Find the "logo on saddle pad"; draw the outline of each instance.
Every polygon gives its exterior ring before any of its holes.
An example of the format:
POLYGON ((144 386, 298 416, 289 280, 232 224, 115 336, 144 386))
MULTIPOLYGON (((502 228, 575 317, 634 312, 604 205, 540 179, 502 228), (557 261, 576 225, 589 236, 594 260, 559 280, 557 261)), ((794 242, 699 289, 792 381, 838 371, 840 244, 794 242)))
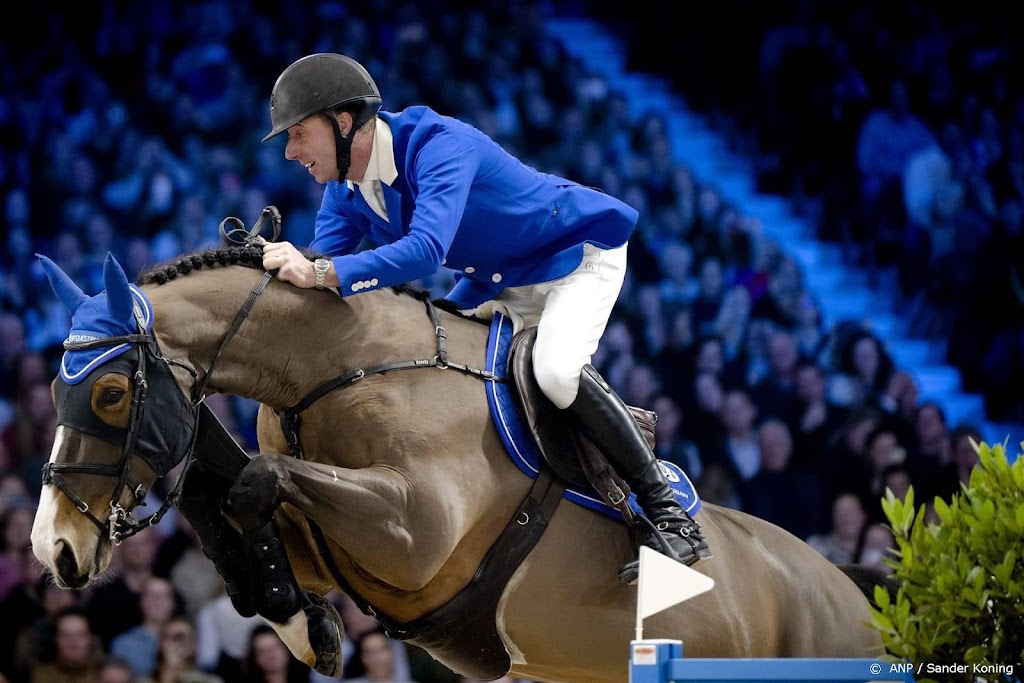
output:
POLYGON ((680 478, 678 474, 670 468, 666 466, 664 462, 659 461, 658 463, 661 470, 666 479, 671 483, 680 483, 680 478))
MULTIPOLYGON (((531 478, 537 477, 543 458, 532 435, 519 415, 508 382, 488 382, 486 392, 493 421, 508 454, 521 471, 531 478)), ((504 377, 513 335, 513 322, 500 312, 494 316, 489 337, 484 369, 504 377)), ((700 510, 701 502, 692 483, 683 470, 671 462, 659 461, 659 465, 681 507, 692 516, 700 510)), ((573 502, 621 520, 622 516, 618 510, 606 504, 596 491, 570 488, 566 489, 564 497, 573 502)), ((635 496, 631 495, 630 505, 638 515, 643 513, 635 501, 635 496)))

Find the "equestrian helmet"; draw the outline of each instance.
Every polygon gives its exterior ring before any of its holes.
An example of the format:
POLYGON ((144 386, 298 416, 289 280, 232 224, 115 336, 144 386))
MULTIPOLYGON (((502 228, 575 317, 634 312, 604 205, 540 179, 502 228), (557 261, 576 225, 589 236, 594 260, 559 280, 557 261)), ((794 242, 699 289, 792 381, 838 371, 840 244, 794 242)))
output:
POLYGON ((360 102, 364 105, 354 121, 354 129, 360 127, 378 112, 382 102, 379 90, 370 75, 362 65, 347 56, 331 53, 317 53, 299 59, 286 68, 277 79, 272 92, 270 107, 272 130, 263 138, 264 142, 280 134, 293 125, 317 113, 328 113, 339 107, 360 102))

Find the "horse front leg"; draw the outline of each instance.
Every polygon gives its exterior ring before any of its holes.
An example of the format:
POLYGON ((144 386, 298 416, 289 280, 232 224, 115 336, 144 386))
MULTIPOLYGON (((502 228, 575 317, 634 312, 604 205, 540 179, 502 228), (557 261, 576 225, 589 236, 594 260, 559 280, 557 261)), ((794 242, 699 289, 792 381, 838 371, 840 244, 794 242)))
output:
POLYGON ((236 611, 242 616, 249 617, 257 613, 253 599, 252 586, 245 570, 246 562, 241 536, 229 522, 223 511, 227 501, 230 482, 205 469, 201 464, 196 463, 185 473, 180 496, 176 506, 198 535, 203 553, 213 562, 218 573, 225 582, 226 591, 236 611))
POLYGON ((301 590, 295 577, 274 513, 282 502, 295 500, 296 488, 280 456, 261 454, 247 464, 231 488, 228 496, 234 518, 241 528, 242 545, 249 569, 256 611, 271 623, 295 656, 320 673, 332 677, 339 677, 342 665, 341 650, 343 628, 336 610, 326 599, 316 593, 301 590))

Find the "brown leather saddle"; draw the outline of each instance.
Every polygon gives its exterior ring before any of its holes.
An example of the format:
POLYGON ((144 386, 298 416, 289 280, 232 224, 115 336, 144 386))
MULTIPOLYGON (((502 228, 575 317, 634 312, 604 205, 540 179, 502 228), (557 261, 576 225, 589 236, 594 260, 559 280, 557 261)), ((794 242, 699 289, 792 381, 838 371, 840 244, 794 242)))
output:
MULTIPOLYGON (((570 488, 597 492, 605 503, 617 509, 628 524, 635 522, 635 514, 628 503, 629 487, 616 473, 602 452, 579 427, 568 413, 557 408, 542 392, 533 374, 532 353, 537 333, 536 327, 530 327, 517 333, 511 342, 506 373, 518 409, 549 468, 570 488)), ((652 411, 628 406, 653 449, 655 444, 655 427, 658 416, 652 411)))

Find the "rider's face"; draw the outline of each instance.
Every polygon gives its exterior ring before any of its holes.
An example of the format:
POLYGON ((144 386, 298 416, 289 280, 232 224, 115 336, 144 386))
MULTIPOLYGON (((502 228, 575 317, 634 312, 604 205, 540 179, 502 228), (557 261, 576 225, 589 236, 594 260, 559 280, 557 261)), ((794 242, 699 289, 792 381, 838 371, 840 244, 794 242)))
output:
POLYGON ((302 164, 318 183, 323 184, 338 178, 338 173, 333 131, 327 119, 318 113, 291 126, 287 131, 288 139, 285 151, 285 159, 297 161, 302 164))

